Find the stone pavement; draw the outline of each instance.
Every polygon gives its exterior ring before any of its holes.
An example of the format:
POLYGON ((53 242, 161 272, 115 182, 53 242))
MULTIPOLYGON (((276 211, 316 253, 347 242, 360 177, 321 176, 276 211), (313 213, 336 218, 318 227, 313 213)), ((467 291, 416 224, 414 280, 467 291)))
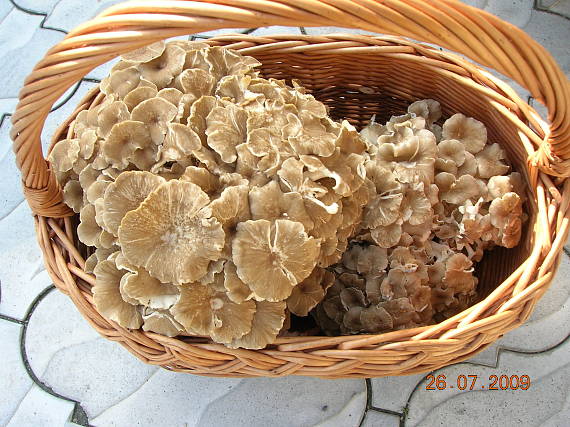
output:
MULTIPOLYGON (((65 425, 126 426, 309 426, 432 426, 436 425, 487 426, 569 426, 570 420, 570 249, 563 257, 558 275, 526 324, 507 335, 487 350, 468 361, 439 370, 434 375, 444 375, 451 385, 459 375, 478 375, 478 385, 489 385, 491 375, 529 375, 532 384, 528 391, 461 391, 457 389, 427 391, 424 375, 363 380, 323 380, 300 377, 273 379, 215 379, 174 373, 141 363, 117 344, 102 339, 81 317, 67 298, 54 289, 43 265, 29 209, 23 198, 9 140, 10 115, 16 104, 18 91, 25 77, 47 49, 63 38, 66 32, 118 0, 0 0, 0 201, 0 338, 0 426, 61 426, 65 425)), ((566 72, 570 75, 570 0, 470 0, 470 4, 481 7, 526 30, 555 56, 566 72)), ((71 112, 78 101, 110 68, 105 65, 87 76, 56 105, 44 128, 43 140, 46 144, 58 124, 71 112)), ((275 27, 256 29, 253 34, 294 33, 323 34, 342 30, 334 28, 297 28, 275 27)))

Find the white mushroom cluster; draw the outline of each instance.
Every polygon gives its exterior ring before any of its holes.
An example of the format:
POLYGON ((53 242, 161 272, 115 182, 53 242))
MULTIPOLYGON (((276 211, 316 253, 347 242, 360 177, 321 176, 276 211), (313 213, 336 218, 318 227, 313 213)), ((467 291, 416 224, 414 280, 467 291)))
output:
POLYGON ((497 246, 511 248, 519 242, 521 236, 523 192, 522 176, 510 168, 500 144, 487 142, 487 130, 481 122, 460 114, 453 115, 440 126, 436 123, 441 117, 440 104, 433 100, 421 100, 410 105, 407 114, 391 118, 384 126, 373 122, 360 132, 370 145, 366 162, 366 185, 370 192, 361 223, 340 262, 331 268, 335 275, 334 283, 313 314, 321 328, 329 335, 364 333, 375 333, 430 324, 450 316, 466 308, 473 300, 476 293, 477 279, 474 275, 474 264, 481 259, 485 250, 497 246))
POLYGON ((325 268, 339 261, 361 218, 369 193, 364 166, 367 144, 350 124, 331 120, 324 105, 295 84, 293 88, 278 80, 261 78, 256 70, 260 62, 227 49, 198 43, 162 41, 125 55, 100 84, 102 95, 97 103, 78 114, 71 126, 71 138, 57 142, 48 158, 63 190, 64 202, 79 214, 78 239, 94 250, 86 262, 86 270, 95 273, 94 302, 100 314, 126 328, 138 328, 170 336, 183 333, 205 336, 231 347, 261 348, 272 342, 283 327, 288 311, 304 316, 323 299, 328 286, 334 284, 334 276, 325 268))

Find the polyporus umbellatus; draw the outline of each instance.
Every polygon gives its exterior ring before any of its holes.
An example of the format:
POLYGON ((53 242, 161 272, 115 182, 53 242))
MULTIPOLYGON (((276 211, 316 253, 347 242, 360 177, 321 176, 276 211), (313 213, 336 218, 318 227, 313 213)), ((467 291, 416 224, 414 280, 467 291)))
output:
MULTIPOLYGON (((232 347, 261 348, 274 341, 290 312, 305 316, 321 300, 334 278, 325 268, 339 261, 360 221, 370 193, 365 186, 367 145, 348 122, 337 123, 328 117, 326 107, 293 81, 293 88, 281 81, 259 77, 258 61, 229 50, 196 42, 159 42, 125 54, 99 86, 103 96, 88 109, 80 112, 71 124, 69 138, 56 143, 48 157, 63 191, 64 200, 79 216, 78 239, 95 251, 87 260, 86 269, 95 273, 94 300, 99 313, 120 325, 173 336, 184 333, 204 335, 232 347)), ((422 162, 427 155, 414 156, 415 144, 397 159, 422 162)), ((414 202, 404 194, 411 218, 417 216, 414 202)))
POLYGON ((337 278, 323 300, 312 313, 320 326, 328 334, 376 333, 430 324, 463 310, 472 302, 476 293, 477 279, 474 274, 475 263, 481 259, 485 250, 494 246, 513 247, 519 242, 524 218, 522 207, 524 200, 522 176, 511 170, 500 144, 487 142, 487 130, 481 122, 457 113, 444 122, 441 129, 436 123, 441 117, 440 104, 433 100, 422 100, 409 105, 408 114, 394 117, 384 126, 373 122, 360 132, 370 145, 365 165, 366 177, 365 187, 369 189, 369 202, 364 210, 363 218, 340 262, 330 268, 337 278))

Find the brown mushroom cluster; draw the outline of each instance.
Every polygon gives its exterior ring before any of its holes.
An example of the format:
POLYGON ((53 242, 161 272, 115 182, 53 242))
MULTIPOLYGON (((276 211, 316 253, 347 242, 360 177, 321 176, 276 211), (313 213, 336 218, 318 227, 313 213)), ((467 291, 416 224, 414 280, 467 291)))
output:
POLYGON ((288 312, 305 315, 322 300, 334 277, 326 268, 339 261, 360 221, 370 191, 365 185, 366 143, 349 123, 330 120, 324 105, 295 84, 293 88, 278 80, 260 78, 257 60, 224 48, 197 43, 176 41, 157 43, 124 55, 100 85, 101 95, 93 105, 79 113, 71 125, 70 138, 57 142, 48 158, 62 188, 65 203, 79 214, 78 239, 92 249, 84 269, 95 274, 94 303, 102 316, 122 326, 173 336, 180 334, 202 335, 231 347, 261 348, 274 341, 284 324, 288 312))
POLYGON ((312 313, 320 327, 329 335, 364 333, 376 333, 431 324, 462 311, 472 303, 476 293, 477 279, 474 275, 474 264, 481 260, 485 250, 497 246, 511 248, 519 242, 521 236, 523 192, 522 176, 510 168, 500 144, 487 142, 487 130, 481 122, 460 114, 453 115, 440 126, 436 123, 441 117, 440 104, 433 100, 421 100, 410 105, 407 114, 393 117, 384 125, 372 123, 360 132, 370 145, 365 165, 369 202, 364 210, 361 222, 340 262, 330 268, 335 275, 324 299, 312 313))

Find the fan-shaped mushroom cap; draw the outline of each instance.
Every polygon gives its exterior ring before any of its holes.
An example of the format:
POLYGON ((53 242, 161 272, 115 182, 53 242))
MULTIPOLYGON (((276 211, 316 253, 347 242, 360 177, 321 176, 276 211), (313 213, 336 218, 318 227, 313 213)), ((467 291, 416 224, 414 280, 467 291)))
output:
POLYGON ((494 176, 489 179, 487 185, 489 192, 489 196, 494 199, 499 198, 510 192, 514 192, 522 196, 523 192, 523 187, 522 176, 518 172, 514 172, 507 176, 494 176))
POLYGON ((325 157, 332 155, 335 149, 336 136, 332 133, 327 132, 325 126, 321 123, 320 119, 306 112, 296 115, 291 113, 287 114, 287 118, 288 124, 283 128, 282 132, 283 138, 289 142, 297 154, 314 155, 325 157))
POLYGON ((96 279, 96 283, 92 289, 94 302, 98 312, 105 317, 113 321, 126 328, 137 329, 142 325, 142 317, 135 306, 124 301, 121 296, 119 285, 121 279, 125 272, 117 269, 114 262, 111 260, 100 261, 94 269, 96 279))
POLYGON ((423 182, 416 183, 407 185, 402 202, 400 207, 403 220, 408 222, 412 225, 419 225, 429 220, 433 213, 429 199, 425 195, 423 182))
POLYGON ((177 322, 167 311, 156 311, 148 308, 143 311, 143 320, 144 322, 142 328, 145 331, 149 331, 170 337, 178 335, 184 331, 184 327, 177 322))
POLYGON ((142 63, 137 66, 140 72, 143 77, 156 85, 160 89, 167 86, 173 80, 174 76, 180 74, 184 66, 186 54, 185 50, 176 45, 170 44, 166 44, 165 48, 161 55, 147 62, 142 63))
POLYGON ((130 118, 130 114, 127 105, 121 101, 116 101, 101 109, 98 114, 98 125, 97 132, 100 137, 108 137, 113 126, 130 118))
POLYGON ((66 139, 60 141, 54 145, 48 157, 53 170, 61 176, 66 172, 70 171, 79 158, 80 147, 77 139, 66 139))
POLYGON ((129 111, 131 111, 138 105, 142 102, 148 99, 154 98, 158 93, 156 89, 152 87, 146 86, 139 86, 127 94, 124 99, 124 102, 128 108, 129 111))
POLYGON ((241 338, 235 339, 227 346, 231 348, 261 349, 274 342, 279 332, 283 326, 286 316, 285 310, 286 306, 284 301, 279 302, 255 301, 256 310, 253 319, 251 330, 241 338))
POLYGON ((80 146, 79 154, 80 158, 87 160, 91 158, 94 154, 97 143, 97 134, 95 130, 88 129, 84 131, 79 139, 79 148, 80 146))
POLYGON ((141 63, 148 62, 157 57, 161 56, 164 51, 166 46, 165 42, 162 40, 157 42, 150 44, 141 48, 136 49, 121 55, 121 58, 126 61, 133 62, 141 63))
POLYGON ((226 291, 227 295, 229 299, 236 303, 240 303, 247 300, 251 299, 253 296, 251 289, 241 280, 237 274, 236 265, 231 261, 227 261, 224 266, 224 287, 226 291))
MULTIPOLYGON (((230 75, 222 78, 217 85, 215 93, 217 97, 227 99, 240 107, 255 108, 263 108, 263 102, 265 98, 263 94, 254 92, 250 88, 250 84, 252 81, 252 76, 248 75, 230 75)), ((270 84, 266 86, 272 87, 270 84)))
POLYGON ((123 293, 129 298, 133 299, 139 304, 155 309, 169 309, 178 300, 179 294, 179 290, 177 286, 167 283, 163 283, 151 276, 144 269, 140 269, 133 273, 127 273, 123 278, 121 282, 123 293))
POLYGON ((152 141, 158 145, 162 143, 166 134, 168 128, 167 126, 176 116, 178 112, 177 107, 164 99, 159 97, 155 97, 141 102, 132 110, 131 117, 132 120, 143 122, 148 127, 152 141))
POLYGON ((394 246, 399 242, 402 235, 402 230, 401 225, 397 223, 392 224, 387 226, 379 226, 374 228, 370 230, 371 237, 376 244, 382 248, 390 248, 394 246))
POLYGON ((163 164, 172 161, 184 160, 190 157, 193 151, 201 149, 201 141, 199 137, 190 127, 177 123, 168 123, 167 130, 163 145, 159 149, 159 164, 163 164))
POLYGON ((78 213, 81 209, 83 205, 83 190, 78 180, 69 180, 65 185, 63 191, 63 198, 66 205, 73 209, 74 212, 78 213))
POLYGON ((286 220, 277 220, 273 223, 266 220, 251 220, 237 224, 237 232, 232 244, 232 255, 237 268, 238 275, 252 290, 255 294, 257 299, 272 301, 280 301, 286 299, 291 293, 295 285, 309 276, 316 264, 319 253, 320 241, 306 235, 302 223, 286 220))
POLYGON ((363 329, 371 333, 376 333, 392 329, 394 325, 392 317, 385 308, 380 305, 373 305, 363 309, 360 313, 360 319, 359 319, 363 329))
POLYGON ((187 94, 191 94, 195 100, 199 99, 202 96, 211 96, 216 82, 214 76, 204 70, 197 68, 193 69, 185 69, 176 79, 177 88, 187 94))
POLYGON ((219 47, 211 47, 206 49, 205 55, 205 59, 208 64, 210 64, 210 71, 215 75, 218 81, 223 75, 244 74, 261 65, 261 63, 252 57, 242 56, 230 50, 219 47))
POLYGON ((522 205, 521 198, 515 192, 510 192, 499 198, 493 200, 489 208, 490 219, 493 226, 500 230, 501 236, 500 244, 508 248, 516 246, 520 239, 522 228, 522 205))
POLYGON ((473 263, 468 257, 461 253, 456 253, 448 258, 446 262, 446 271, 443 279, 443 283, 452 288, 456 292, 470 292, 474 290, 476 283, 476 279, 473 275, 473 263))
POLYGON ((211 195, 219 190, 220 184, 218 177, 210 172, 208 169, 202 167, 190 166, 185 169, 184 174, 180 178, 180 180, 187 181, 191 182, 197 185, 205 192, 210 195, 211 195))
POLYGON ((434 123, 440 119, 442 114, 441 109, 440 103, 432 99, 426 99, 422 100, 416 101, 410 105, 407 109, 408 113, 412 113, 417 116, 422 117, 426 120, 426 124, 430 127, 434 123))
POLYGON ((144 122, 130 120, 126 120, 113 126, 108 137, 102 145, 102 151, 106 161, 115 168, 124 169, 128 166, 130 162, 135 162, 135 153, 148 147, 152 144, 151 136, 147 127, 144 122))
POLYGON ((173 180, 161 185, 146 198, 138 208, 127 213, 121 222, 118 233, 120 245, 127 259, 136 266, 143 267, 153 276, 164 282, 179 284, 196 281, 206 274, 209 262, 219 260, 224 244, 225 234, 220 223, 214 218, 209 218, 202 208, 208 204, 209 198, 198 186, 189 182, 173 180))
POLYGON ((502 162, 505 158, 505 153, 498 143, 493 143, 495 144, 488 145, 476 155, 477 169, 477 175, 481 178, 489 178, 507 173, 510 167, 502 162))
POLYGON ((219 197, 211 202, 207 209, 212 218, 216 218, 227 230, 231 229, 238 223, 246 220, 250 218, 250 213, 248 197, 248 189, 247 185, 236 185, 224 189, 219 197))
POLYGON ((101 229, 95 220, 95 208, 92 204, 87 204, 81 209, 80 214, 80 223, 77 229, 77 232, 79 240, 88 246, 95 246, 98 242, 99 236, 102 230, 101 229))
POLYGON ((391 143, 381 145, 378 149, 376 157, 379 160, 385 165, 391 165, 396 178, 401 182, 406 183, 417 181, 418 179, 433 182, 434 165, 437 154, 437 147, 434 135, 428 131, 423 129, 414 134, 396 145, 391 143))
POLYGON ((207 143, 222 159, 225 163, 232 163, 237 159, 237 155, 235 147, 240 144, 245 143, 247 134, 246 129, 247 114, 243 109, 232 104, 228 103, 225 107, 219 106, 213 108, 208 115, 206 119, 207 127, 205 131, 207 138, 207 143))
POLYGON ((458 168, 464 164, 466 153, 464 144, 456 140, 443 140, 438 145, 438 155, 435 164, 436 169, 442 171, 454 174, 457 174, 458 168))
POLYGON ((253 220, 262 219, 272 220, 279 219, 287 219, 302 223, 306 231, 310 231, 313 227, 313 222, 307 213, 303 199, 301 195, 293 192, 287 193, 283 193, 276 181, 271 181, 267 184, 260 187, 253 187, 249 192, 249 205, 251 212, 251 216, 253 220))
POLYGON ((322 300, 327 290, 334 282, 334 274, 322 268, 315 268, 311 274, 304 280, 294 287, 292 292, 287 301, 287 308, 294 314, 298 316, 307 316, 309 312, 322 300))
POLYGON ((464 144, 466 150, 473 154, 480 152, 484 147, 487 140, 487 131, 484 125, 480 122, 473 118, 469 118, 458 112, 444 122, 443 129, 443 139, 454 139, 459 141, 464 144))
POLYGON ((125 96, 139 85, 141 77, 140 71, 135 67, 129 67, 118 70, 112 70, 109 76, 102 80, 100 87, 101 91, 108 96, 116 95, 120 98, 124 98, 125 96))
POLYGON ((255 311, 255 303, 251 301, 245 301, 241 304, 237 304, 231 301, 224 292, 217 292, 211 287, 193 283, 189 283, 181 287, 180 300, 170 309, 176 320, 184 326, 188 332, 203 335, 210 335, 215 342, 229 343, 251 331, 252 323, 255 311))
POLYGON ((462 204, 468 199, 478 198, 481 194, 481 190, 475 178, 470 175, 463 175, 458 178, 451 174, 446 172, 441 172, 435 176, 435 182, 439 189, 440 199, 449 203, 458 204, 456 205, 462 204))

